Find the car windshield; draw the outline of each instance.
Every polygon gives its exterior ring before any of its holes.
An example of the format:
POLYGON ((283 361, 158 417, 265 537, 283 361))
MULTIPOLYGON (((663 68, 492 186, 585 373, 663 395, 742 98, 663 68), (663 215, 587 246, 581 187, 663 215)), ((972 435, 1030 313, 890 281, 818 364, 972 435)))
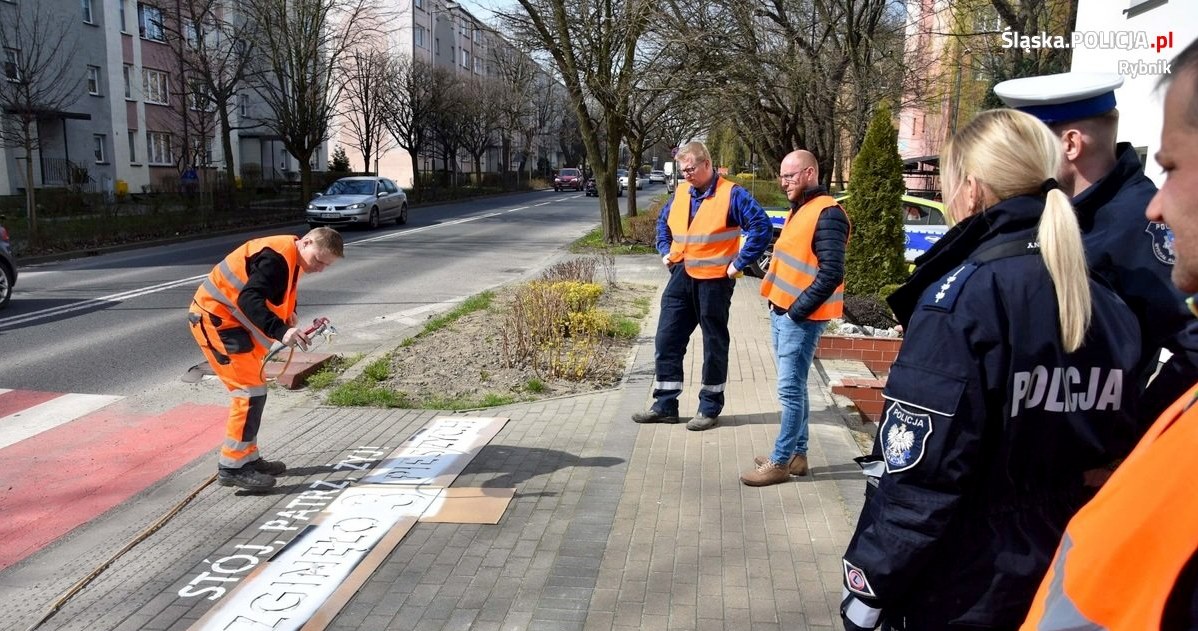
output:
POLYGON ((375 182, 371 180, 338 180, 328 187, 325 195, 373 195, 375 192, 375 182))
POLYGON ((624 169, 618 169, 617 172, 617 176, 622 177, 623 177, 627 176, 628 172, 624 169))
POLYGON ((574 177, 578 176, 578 171, 575 169, 563 169, 559 172, 561 176, 569 176, 574 177))

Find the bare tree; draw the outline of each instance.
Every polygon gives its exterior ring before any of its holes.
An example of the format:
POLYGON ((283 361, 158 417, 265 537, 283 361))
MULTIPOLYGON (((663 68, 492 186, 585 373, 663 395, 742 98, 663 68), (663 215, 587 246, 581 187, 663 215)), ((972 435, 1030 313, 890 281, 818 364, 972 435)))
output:
POLYGON ((384 125, 396 144, 408 153, 412 164, 414 197, 419 199, 423 188, 420 164, 420 157, 425 154, 433 140, 434 116, 440 101, 440 96, 451 80, 445 68, 438 68, 421 59, 414 59, 405 55, 398 55, 391 58, 389 66, 386 97, 383 101, 384 125))
POLYGON ((241 0, 240 6, 248 18, 258 26, 254 45, 260 53, 253 56, 253 72, 250 79, 254 89, 270 110, 270 116, 259 122, 279 136, 283 145, 300 164, 302 200, 310 199, 312 192, 312 156, 329 137, 331 122, 344 87, 344 69, 349 53, 379 34, 373 26, 380 22, 375 0, 241 0))
POLYGON ((614 176, 619 161, 619 143, 624 136, 628 113, 628 100, 635 84, 637 47, 642 36, 648 29, 657 4, 656 0, 607 0, 603 2, 582 4, 563 0, 518 0, 521 12, 512 12, 501 16, 512 31, 523 40, 549 53, 563 82, 571 105, 575 111, 589 161, 594 171, 600 200, 602 230, 605 242, 618 243, 624 239, 617 197, 618 191, 614 176))
POLYGON ((469 152, 474 162, 474 171, 479 179, 476 184, 482 186, 482 157, 495 143, 495 133, 499 126, 502 113, 499 103, 499 96, 504 85, 495 79, 471 79, 463 88, 464 95, 463 110, 464 116, 462 123, 460 140, 462 148, 469 152))
MULTIPOLYGON (((230 187, 237 172, 232 145, 231 111, 237 106, 239 91, 244 88, 253 57, 259 51, 254 47, 258 37, 256 22, 238 14, 238 4, 232 0, 175 0, 175 6, 167 15, 173 18, 164 26, 177 51, 184 81, 183 105, 199 112, 211 113, 212 117, 200 115, 200 119, 213 118, 219 125, 219 134, 214 134, 210 125, 201 125, 205 137, 219 135, 226 176, 225 184, 230 187)), ((189 116, 184 108, 185 133, 189 116)), ((192 163, 203 162, 192 159, 192 163)))
POLYGON ((72 27, 78 22, 51 15, 46 3, 33 3, 30 15, 24 12, 25 5, 15 7, 15 19, 0 21, 0 69, 0 146, 23 148, 25 159, 26 208, 31 242, 38 240, 37 219, 33 174, 34 153, 41 150, 41 136, 38 131, 38 121, 62 111, 76 102, 81 92, 84 72, 74 64, 77 36, 72 27))
POLYGON ((371 158, 380 156, 390 145, 385 124, 385 102, 390 61, 388 54, 378 49, 354 50, 350 58, 349 74, 345 86, 343 118, 350 137, 350 145, 358 150, 364 158, 364 171, 370 171, 371 158))
POLYGON ((513 155, 518 156, 518 163, 514 169, 517 174, 523 172, 534 132, 527 131, 533 126, 535 102, 545 96, 537 93, 537 76, 539 69, 526 52, 511 46, 494 46, 490 52, 492 66, 495 70, 503 88, 497 96, 500 112, 499 128, 502 132, 503 169, 505 173, 512 170, 513 155))

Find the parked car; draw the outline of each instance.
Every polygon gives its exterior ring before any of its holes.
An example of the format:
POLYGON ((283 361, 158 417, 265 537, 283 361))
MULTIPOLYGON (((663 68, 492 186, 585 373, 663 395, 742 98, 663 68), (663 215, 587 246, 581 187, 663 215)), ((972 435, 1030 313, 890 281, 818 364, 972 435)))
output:
POLYGON ((0 309, 7 305, 11 297, 17 277, 17 271, 15 259, 12 253, 9 235, 4 226, 0 224, 0 309))
MULTIPOLYGON (((617 172, 619 185, 621 189, 628 189, 631 180, 628 172, 626 169, 619 169, 617 172)), ((638 172, 635 175, 635 180, 634 184, 637 190, 643 189, 647 179, 638 172)))
MULTIPOLYGON (((902 199, 902 207, 898 210, 904 214, 905 258, 909 263, 928 250, 948 229, 944 216, 945 208, 942 203, 919 197, 904 195, 902 199)), ((771 220, 773 231, 771 242, 759 259, 744 270, 747 275, 762 277, 769 267, 774 243, 780 234, 790 209, 783 207, 766 207, 766 212, 771 220)), ((835 195, 837 201, 842 202, 849 196, 848 192, 835 195)))
POLYGON ((393 220, 397 225, 406 224, 408 216, 408 204, 406 193, 390 179, 379 177, 362 176, 338 179, 307 205, 307 222, 313 227, 324 225, 335 226, 366 225, 373 229, 384 222, 393 220))
POLYGON ((662 170, 652 170, 649 175, 649 181, 652 183, 665 183, 667 179, 666 173, 662 170))
POLYGON ((670 175, 666 178, 665 182, 667 193, 673 193, 675 189, 676 185, 676 181, 674 175, 670 175))
POLYGON ((581 192, 584 188, 584 179, 580 170, 575 168, 562 168, 554 178, 554 191, 560 191, 570 189, 581 192))

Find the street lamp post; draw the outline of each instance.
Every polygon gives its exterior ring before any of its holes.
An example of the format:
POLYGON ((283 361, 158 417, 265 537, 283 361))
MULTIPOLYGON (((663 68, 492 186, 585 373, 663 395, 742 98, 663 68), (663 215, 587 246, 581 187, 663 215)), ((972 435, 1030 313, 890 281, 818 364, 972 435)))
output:
POLYGON ((965 56, 971 54, 971 49, 967 47, 962 50, 962 52, 957 64, 954 91, 954 102, 950 125, 950 130, 952 134, 956 134, 960 104, 961 78, 965 56))

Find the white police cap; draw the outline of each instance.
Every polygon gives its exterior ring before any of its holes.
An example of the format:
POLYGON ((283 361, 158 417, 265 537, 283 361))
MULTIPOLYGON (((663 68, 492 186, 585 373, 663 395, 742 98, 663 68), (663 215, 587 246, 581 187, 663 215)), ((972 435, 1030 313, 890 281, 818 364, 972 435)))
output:
POLYGON ((1119 74, 1071 72, 1015 79, 1001 82, 994 87, 994 92, 1007 106, 1033 115, 1047 124, 1071 121, 1098 116, 1113 110, 1116 106, 1114 90, 1122 86, 1124 79, 1119 74))

